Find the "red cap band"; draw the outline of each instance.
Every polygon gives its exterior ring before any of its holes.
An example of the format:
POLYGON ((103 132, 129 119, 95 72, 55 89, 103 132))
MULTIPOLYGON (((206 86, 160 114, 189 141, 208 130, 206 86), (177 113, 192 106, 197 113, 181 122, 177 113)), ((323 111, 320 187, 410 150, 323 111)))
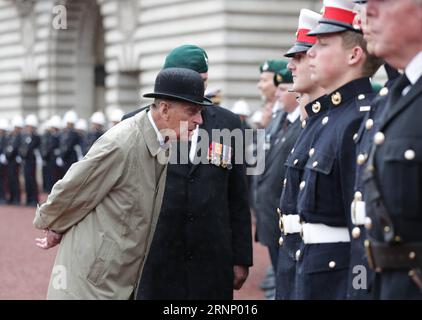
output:
POLYGON ((302 42, 306 43, 315 44, 317 39, 317 37, 315 36, 307 36, 307 32, 308 33, 311 31, 308 29, 298 29, 297 34, 297 42, 302 42))
POLYGON ((347 10, 334 7, 325 7, 324 9, 324 13, 323 18, 327 19, 334 20, 348 24, 352 25, 355 17, 356 13, 347 10))

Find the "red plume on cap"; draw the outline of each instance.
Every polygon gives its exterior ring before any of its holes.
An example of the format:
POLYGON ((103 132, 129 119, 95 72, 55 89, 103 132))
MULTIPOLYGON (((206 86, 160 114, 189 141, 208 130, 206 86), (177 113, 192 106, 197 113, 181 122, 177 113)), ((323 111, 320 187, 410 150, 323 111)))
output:
POLYGON ((316 42, 316 37, 314 36, 308 36, 307 33, 318 24, 318 20, 321 18, 321 15, 317 13, 307 9, 301 9, 299 19, 298 29, 296 34, 297 36, 297 42, 313 44, 317 43, 316 42))

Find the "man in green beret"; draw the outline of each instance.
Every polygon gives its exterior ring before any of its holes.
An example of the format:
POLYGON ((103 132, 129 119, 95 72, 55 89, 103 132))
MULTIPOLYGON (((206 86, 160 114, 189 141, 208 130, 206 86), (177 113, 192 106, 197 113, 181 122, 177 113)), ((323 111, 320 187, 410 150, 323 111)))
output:
MULTIPOLYGON (((236 145, 233 140, 229 146, 225 141, 214 138, 211 133, 213 129, 234 131, 241 128, 240 119, 230 111, 217 105, 213 105, 203 109, 202 115, 203 123, 198 127, 207 133, 211 147, 206 152, 211 153, 218 148, 228 157, 233 156, 233 164, 230 168, 221 163, 205 163, 196 160, 200 157, 195 146, 201 137, 198 130, 192 136, 188 155, 184 154, 182 144, 178 144, 180 159, 189 159, 188 163, 173 162, 171 158, 168 168, 166 184, 161 211, 151 246, 151 250, 146 260, 139 284, 136 299, 160 300, 187 300, 198 299, 217 300, 233 298, 233 289, 240 289, 247 277, 249 268, 252 264, 252 244, 251 225, 245 169, 245 165, 235 163, 236 145), (222 150, 233 150, 228 153, 222 150)), ((204 49, 194 45, 183 45, 172 50, 166 57, 163 68, 181 67, 198 71, 206 84, 208 77, 208 57, 204 49)))

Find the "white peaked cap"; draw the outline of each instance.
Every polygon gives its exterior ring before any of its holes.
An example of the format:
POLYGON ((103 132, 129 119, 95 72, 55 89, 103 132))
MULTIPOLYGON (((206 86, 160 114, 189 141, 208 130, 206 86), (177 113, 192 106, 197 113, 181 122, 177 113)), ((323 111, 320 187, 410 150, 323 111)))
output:
POLYGON ((59 116, 55 115, 54 117, 53 115, 51 119, 50 119, 48 123, 48 127, 53 128, 61 129, 59 128, 63 127, 61 125, 61 120, 59 116))
POLYGON ((91 123, 99 124, 100 125, 104 126, 106 122, 105 116, 104 113, 100 112, 94 112, 91 117, 90 119, 91 123))
POLYGON ((24 126, 24 122, 22 117, 20 116, 15 116, 12 120, 12 127, 18 127, 22 128, 24 126))
POLYGON ((25 119, 25 125, 28 126, 37 127, 38 125, 38 120, 36 116, 33 114, 28 115, 25 119))
POLYGON ((9 128, 9 124, 7 119, 0 119, 0 130, 2 130, 7 131, 9 128))
POLYGON ((115 109, 110 112, 109 117, 110 121, 115 122, 119 122, 121 121, 123 116, 124 116, 124 112, 120 109, 115 109))
POLYGON ((249 116, 251 113, 250 107, 249 106, 245 100, 239 100, 235 102, 233 107, 231 111, 236 114, 240 115, 249 116))
POLYGON ((353 0, 323 0, 323 3, 324 7, 333 7, 342 9, 350 11, 353 11, 356 5, 353 0))
POLYGON ((76 122, 75 127, 76 130, 87 131, 88 129, 87 121, 84 119, 80 119, 76 122))
POLYGON ((299 18, 298 29, 303 29, 312 30, 318 23, 322 16, 319 14, 311 10, 307 9, 301 9, 299 18))
POLYGON ((78 117, 75 111, 71 110, 66 112, 63 118, 63 121, 65 124, 68 123, 76 124, 78 117))

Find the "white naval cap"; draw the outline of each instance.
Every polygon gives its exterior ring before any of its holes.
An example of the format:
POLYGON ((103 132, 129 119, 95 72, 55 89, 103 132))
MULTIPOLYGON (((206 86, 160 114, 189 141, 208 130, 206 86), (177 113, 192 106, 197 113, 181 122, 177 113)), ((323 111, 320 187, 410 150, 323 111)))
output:
POLYGON ((91 117, 90 119, 91 123, 99 124, 100 125, 104 126, 106 122, 105 116, 104 113, 100 112, 94 112, 91 117))
POLYGON ((25 119, 25 125, 27 126, 38 127, 38 121, 37 117, 33 114, 28 115, 25 119))
POLYGON ((67 111, 64 116, 63 119, 64 124, 69 123, 76 124, 78 117, 75 111, 71 110, 69 111, 67 111))

